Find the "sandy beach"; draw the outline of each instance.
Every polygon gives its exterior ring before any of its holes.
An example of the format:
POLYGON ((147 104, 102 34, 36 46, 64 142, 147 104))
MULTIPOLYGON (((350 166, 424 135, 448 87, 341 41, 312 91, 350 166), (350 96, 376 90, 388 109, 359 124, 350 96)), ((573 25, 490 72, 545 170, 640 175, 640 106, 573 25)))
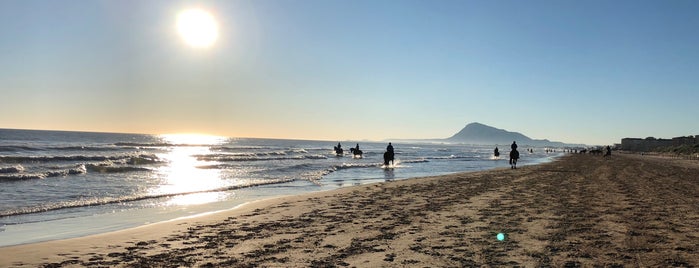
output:
POLYGON ((286 197, 252 203, 237 209, 206 216, 156 224, 128 230, 80 238, 0 248, 0 267, 73 267, 77 266, 166 267, 335 267, 387 267, 552 266, 556 267, 619 266, 646 267, 699 266, 699 164, 695 161, 615 154, 610 158, 586 155, 568 155, 555 162, 516 169, 503 169, 397 181, 359 186, 301 196, 286 197), (504 234, 504 241, 497 240, 498 233, 504 234))

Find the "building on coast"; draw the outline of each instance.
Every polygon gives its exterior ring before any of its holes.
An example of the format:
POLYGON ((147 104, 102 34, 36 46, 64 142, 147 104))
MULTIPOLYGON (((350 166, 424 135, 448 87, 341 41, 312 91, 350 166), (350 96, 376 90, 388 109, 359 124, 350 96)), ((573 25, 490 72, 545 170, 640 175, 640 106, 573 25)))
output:
POLYGON ((677 137, 670 139, 658 139, 653 137, 649 137, 644 139, 640 138, 623 138, 621 142, 621 149, 623 150, 630 151, 647 152, 656 150, 660 148, 666 147, 699 144, 699 135, 695 135, 696 136, 677 137))

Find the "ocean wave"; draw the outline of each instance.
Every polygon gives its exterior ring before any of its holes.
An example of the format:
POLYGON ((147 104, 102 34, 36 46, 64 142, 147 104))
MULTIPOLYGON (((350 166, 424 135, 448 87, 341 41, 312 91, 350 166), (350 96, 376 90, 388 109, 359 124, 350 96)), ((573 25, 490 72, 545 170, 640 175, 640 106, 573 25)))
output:
POLYGON ((126 148, 116 147, 112 145, 102 146, 38 146, 16 145, 7 145, 5 146, 0 146, 0 152, 26 152, 49 151, 114 151, 123 150, 126 148))
POLYGON ((86 166, 82 164, 72 168, 63 169, 59 169, 50 171, 35 173, 20 173, 14 174, 0 175, 0 181, 19 181, 24 180, 43 179, 53 177, 64 177, 69 175, 73 175, 84 174, 88 172, 86 166))
POLYGON ((119 142, 112 144, 115 146, 121 146, 140 147, 166 147, 175 146, 174 144, 166 143, 144 143, 126 142, 119 142))
POLYGON ((45 204, 41 206, 18 208, 4 211, 0 211, 0 217, 13 216, 45 212, 65 209, 87 207, 123 203, 140 201, 154 199, 204 193, 229 191, 259 186, 284 183, 294 181, 294 179, 282 178, 284 179, 273 179, 257 180, 244 184, 205 190, 151 195, 143 195, 120 197, 114 197, 96 198, 84 199, 66 202, 61 202, 49 204, 45 204))
POLYGON ((71 151, 113 151, 122 150, 125 148, 121 148, 112 146, 64 146, 60 147, 45 147, 45 149, 50 150, 71 151))
POLYGON ((24 167, 20 165, 15 165, 17 166, 7 167, 0 167, 0 174, 15 173, 20 173, 24 171, 24 167))
POLYGON ((45 150, 45 148, 29 146, 9 145, 5 145, 7 146, 0 146, 0 152, 12 152, 31 151, 40 151, 45 150))
POLYGON ((409 159, 407 160, 400 160, 400 162, 405 163, 420 163, 431 162, 427 159, 409 159))
POLYGON ((151 169, 147 168, 128 166, 116 166, 106 165, 88 164, 90 165, 86 165, 87 170, 91 172, 104 173, 120 173, 140 171, 151 171, 151 169))
POLYGON ((210 150, 215 151, 232 151, 251 150, 256 150, 271 149, 270 147, 258 146, 214 146, 210 147, 210 150))
POLYGON ((226 158, 231 157, 241 157, 239 158, 248 157, 253 157, 276 156, 283 156, 287 155, 287 153, 283 151, 275 151, 273 152, 243 152, 237 153, 215 154, 205 154, 195 155, 193 156, 197 158, 202 160, 207 159, 226 158))
POLYGON ((148 154, 141 154, 141 155, 124 158, 121 160, 125 160, 125 163, 131 165, 143 165, 152 164, 163 163, 163 160, 159 159, 156 155, 148 154))
POLYGON ((118 142, 113 144, 114 146, 125 147, 209 147, 212 145, 210 144, 194 144, 178 143, 156 142, 149 143, 147 142, 142 143, 140 142, 118 142))
POLYGON ((0 156, 0 162, 11 163, 41 162, 64 161, 99 161, 114 160, 119 159, 115 157, 103 156, 93 156, 77 155, 72 156, 0 156))
POLYGON ((364 168, 372 168, 379 167, 384 163, 378 163, 375 162, 371 163, 344 163, 337 165, 330 166, 329 168, 305 172, 301 175, 303 179, 314 181, 319 181, 325 176, 337 171, 349 169, 364 168))
POLYGON ((439 156, 425 157, 425 159, 440 160, 459 159, 478 159, 478 158, 471 156, 465 156, 452 155, 448 156, 439 156))
POLYGON ((85 155, 59 156, 0 156, 0 163, 37 163, 54 162, 67 161, 78 162, 121 161, 127 164, 137 165, 148 164, 152 164, 162 162, 157 156, 150 154, 141 154, 139 155, 119 155, 115 156, 85 155))
POLYGON ((285 155, 304 154, 308 154, 309 150, 314 151, 328 151, 324 149, 320 150, 299 148, 291 148, 285 149, 266 147, 210 147, 209 150, 216 152, 225 152, 227 153, 214 154, 210 154, 205 156, 215 155, 213 156, 276 156, 285 155))
POLYGON ((245 156, 223 155, 201 155, 197 157, 197 160, 202 161, 208 161, 231 162, 238 162, 261 161, 267 161, 290 160, 294 160, 317 159, 327 159, 327 156, 321 155, 311 155, 291 156, 275 157, 253 156, 245 156))

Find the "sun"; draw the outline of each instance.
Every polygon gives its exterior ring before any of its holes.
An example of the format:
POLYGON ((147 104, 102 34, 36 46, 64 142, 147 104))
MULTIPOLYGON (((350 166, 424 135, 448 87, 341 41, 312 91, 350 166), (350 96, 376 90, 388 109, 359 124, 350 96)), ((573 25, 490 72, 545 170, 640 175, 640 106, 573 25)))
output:
POLYGON ((187 9, 178 13, 176 25, 177 31, 186 44, 198 48, 206 48, 212 46, 218 38, 219 34, 218 24, 212 14, 202 9, 187 9))

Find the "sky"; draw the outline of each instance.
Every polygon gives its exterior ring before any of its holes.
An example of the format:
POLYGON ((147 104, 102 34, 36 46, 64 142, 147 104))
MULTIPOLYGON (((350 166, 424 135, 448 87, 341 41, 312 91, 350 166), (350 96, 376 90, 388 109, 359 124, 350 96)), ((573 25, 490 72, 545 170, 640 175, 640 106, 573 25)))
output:
POLYGON ((520 132, 532 138, 600 145, 619 143, 623 137, 649 137, 666 138, 699 134, 698 111, 699 87, 699 0, 649 1, 639 0, 539 1, 495 0, 476 1, 312 0, 146 1, 135 0, 87 1, 0 0, 0 128, 70 130, 159 134, 166 133, 203 133, 233 137, 344 140, 425 139, 450 137, 472 121, 503 129, 520 132), (219 29, 217 42, 206 48, 188 46, 176 32, 176 14, 195 7, 212 13, 219 29))

